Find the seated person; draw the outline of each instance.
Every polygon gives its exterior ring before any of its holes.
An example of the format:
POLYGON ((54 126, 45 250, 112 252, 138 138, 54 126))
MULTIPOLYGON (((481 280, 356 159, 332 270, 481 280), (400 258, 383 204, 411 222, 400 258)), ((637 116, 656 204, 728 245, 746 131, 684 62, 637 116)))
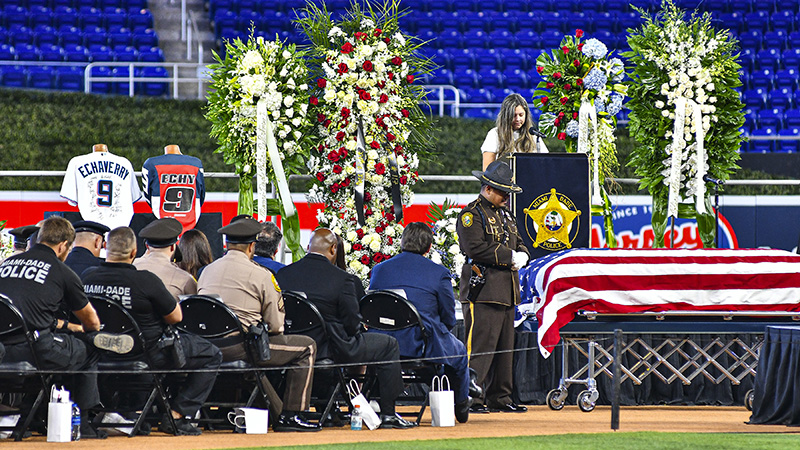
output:
POLYGON ((159 278, 176 300, 182 295, 192 295, 197 293, 197 287, 196 280, 188 273, 171 261, 172 257, 178 247, 177 241, 183 229, 181 223, 173 218, 161 218, 150 223, 140 231, 139 236, 145 240, 147 251, 143 256, 134 260, 133 264, 138 269, 152 272, 159 278))
POLYGON ((65 260, 65 264, 73 270, 79 277, 87 268, 99 266, 102 261, 100 254, 104 246, 105 238, 105 234, 111 229, 106 226, 97 222, 81 220, 77 221, 73 224, 76 234, 74 246, 65 260))
MULTIPOLYGON (((70 222, 61 217, 51 217, 43 221, 38 236, 38 242, 28 251, 11 256, 0 265, 0 292, 10 298, 20 311, 30 332, 37 336, 34 348, 43 370, 54 370, 77 371, 66 384, 81 411, 81 434, 86 438, 106 438, 106 432, 93 429, 90 414, 101 406, 97 382, 97 363, 100 356, 81 332, 97 332, 101 325, 95 310, 88 301, 79 278, 64 262, 75 238, 75 231, 70 222), (81 325, 71 325, 67 322, 56 318, 64 305, 80 320, 81 325), (69 326, 71 333, 65 330, 69 326)), ((6 342, 6 361, 33 361, 27 341, 17 342, 6 342)))
POLYGON ((378 264, 373 269, 370 285, 370 290, 387 289, 401 289, 405 291, 406 297, 416 308, 429 335, 428 344, 424 355, 421 354, 423 343, 418 328, 408 329, 389 333, 397 338, 402 356, 435 358, 447 356, 451 358, 434 360, 445 364, 445 371, 453 381, 456 406, 456 416, 459 422, 464 423, 468 421, 470 404, 469 391, 470 378, 465 345, 449 331, 456 325, 455 310, 455 301, 449 271, 444 267, 423 256, 430 250, 433 239, 433 234, 429 226, 422 222, 412 222, 405 227, 401 240, 402 253, 378 264))
MULTIPOLYGON (((300 414, 310 408, 310 395, 317 344, 308 336, 283 334, 285 313, 280 289, 272 273, 252 261, 257 237, 262 228, 261 224, 248 216, 235 221, 219 230, 226 238, 228 251, 224 256, 208 265, 203 271, 198 282, 198 290, 201 295, 219 295, 239 319, 246 328, 258 322, 266 323, 269 331, 270 359, 259 363, 262 367, 276 367, 291 366, 286 375, 286 387, 282 408, 273 408, 281 403, 280 399, 270 398, 270 405, 277 420, 273 425, 273 431, 319 431, 319 425, 307 422, 300 414)), ((240 344, 222 348, 224 361, 232 361, 246 359, 245 347, 240 344)), ((275 395, 271 386, 264 386, 270 397, 275 395)))
POLYGON ((275 223, 267 221, 261 224, 262 228, 255 243, 255 253, 252 260, 261 265, 269 270, 273 273, 278 273, 276 272, 286 265, 274 259, 280 246, 280 242, 283 236, 280 230, 275 223))
POLYGON ((337 243, 335 233, 321 227, 312 233, 307 255, 298 261, 285 267, 278 272, 277 279, 283 289, 304 292, 309 300, 316 305, 326 322, 328 339, 314 335, 319 350, 320 358, 330 357, 338 363, 357 363, 366 364, 375 370, 380 393, 381 428, 396 428, 405 429, 415 427, 417 423, 408 421, 395 414, 395 401, 404 389, 399 359, 400 355, 396 339, 388 335, 364 332, 353 282, 346 272, 335 266, 337 243))
POLYGON ((181 307, 156 275, 146 270, 139 270, 132 264, 137 254, 136 236, 130 227, 120 227, 108 232, 106 261, 96 268, 87 270, 83 275, 84 288, 87 293, 105 295, 121 303, 131 314, 141 329, 151 359, 156 369, 198 369, 189 373, 177 393, 171 399, 172 415, 175 420, 177 430, 172 429, 171 423, 166 417, 162 419, 159 430, 170 434, 187 435, 200 435, 201 431, 190 422, 206 400, 213 387, 222 358, 220 350, 205 339, 194 335, 182 333, 179 340, 186 358, 186 366, 176 367, 171 348, 159 348, 158 343, 167 326, 178 323, 182 320, 181 307))

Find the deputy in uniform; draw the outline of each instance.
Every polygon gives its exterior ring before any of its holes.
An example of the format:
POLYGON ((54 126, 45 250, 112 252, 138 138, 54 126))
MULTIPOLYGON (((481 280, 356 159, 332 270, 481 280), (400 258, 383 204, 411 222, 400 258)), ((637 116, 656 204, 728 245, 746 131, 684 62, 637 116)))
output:
POLYGON ((137 269, 150 271, 158 276, 176 300, 182 295, 193 295, 197 293, 197 282, 190 274, 177 266, 171 259, 177 247, 177 240, 183 229, 181 223, 173 218, 164 218, 153 221, 140 231, 139 236, 145 240, 147 251, 142 257, 136 259, 133 263, 137 269))
MULTIPOLYGON (((94 429, 89 418, 90 411, 101 406, 97 382, 97 364, 99 356, 94 347, 88 344, 89 338, 81 332, 94 333, 100 329, 101 324, 95 310, 88 301, 78 276, 63 263, 75 238, 74 227, 63 217, 51 217, 42 222, 38 243, 29 251, 7 258, 0 266, 0 293, 7 295, 20 310, 34 341, 33 348, 41 365, 40 369, 56 371, 75 371, 67 385, 81 411, 81 434, 86 438, 102 438, 106 436, 105 432, 94 429), (71 325, 56 318, 63 304, 80 320, 80 325, 71 325), (68 326, 75 334, 65 332, 68 326)), ((5 358, 6 362, 33 361, 27 342, 5 342, 7 354, 5 358)))
POLYGON ((90 267, 96 267, 100 265, 102 260, 99 256, 105 242, 105 234, 111 229, 106 226, 97 222, 81 220, 72 224, 75 229, 76 235, 74 246, 64 263, 80 276, 84 271, 90 267))
POLYGON ((515 305, 520 303, 520 287, 518 270, 528 262, 529 254, 517 230, 515 218, 506 206, 511 193, 519 193, 523 190, 514 183, 511 170, 504 162, 496 161, 489 164, 484 172, 476 171, 472 172, 482 183, 480 196, 464 208, 459 215, 457 226, 460 248, 468 258, 462 270, 460 286, 460 294, 467 336, 467 349, 470 367, 476 372, 478 384, 484 386, 485 404, 473 406, 472 412, 502 411, 507 412, 525 412, 527 408, 515 404, 512 399, 514 331, 515 305), (470 282, 474 264, 479 266, 485 282, 482 286, 470 282))
POLYGON ((28 242, 31 236, 39 230, 39 227, 35 225, 26 225, 28 226, 17 227, 8 232, 14 237, 13 247, 14 249, 11 256, 25 252, 28 248, 28 242))
POLYGON ((182 308, 155 274, 145 270, 138 270, 132 263, 137 253, 136 235, 130 227, 118 227, 108 233, 107 260, 98 267, 87 270, 83 275, 85 293, 107 296, 118 302, 129 311, 141 329, 150 358, 156 369, 187 370, 188 374, 177 389, 171 390, 172 398, 170 402, 176 429, 165 415, 158 430, 177 435, 199 435, 202 431, 190 423, 212 390, 222 358, 220 350, 207 340, 195 335, 180 333, 180 339, 172 345, 181 345, 186 360, 183 366, 177 366, 171 347, 159 345, 167 326, 178 323, 182 320, 182 308))
MULTIPOLYGON (((314 362, 316 357, 316 344, 312 338, 301 335, 283 335, 285 311, 280 288, 273 274, 263 267, 252 261, 257 238, 262 229, 262 225, 251 217, 243 217, 218 230, 226 239, 228 251, 224 256, 208 265, 203 271, 198 282, 198 290, 201 295, 218 294, 227 306, 234 312, 246 328, 258 322, 266 323, 269 332, 270 360, 258 362, 262 367, 274 367, 289 366, 294 368, 287 370, 285 391, 281 411, 279 398, 271 398, 273 414, 277 419, 273 425, 273 431, 319 431, 319 425, 307 422, 301 413, 309 409, 314 362)), ((242 344, 222 348, 224 361, 244 360, 247 356, 242 344)), ((270 397, 275 396, 271 386, 265 386, 270 397)))

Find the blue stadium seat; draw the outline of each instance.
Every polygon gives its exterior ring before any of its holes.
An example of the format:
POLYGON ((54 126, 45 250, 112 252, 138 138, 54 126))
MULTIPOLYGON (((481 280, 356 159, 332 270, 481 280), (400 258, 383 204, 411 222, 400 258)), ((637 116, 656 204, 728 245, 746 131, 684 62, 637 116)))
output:
POLYGON ((466 48, 451 52, 451 56, 454 70, 475 69, 477 68, 477 64, 476 60, 475 55, 471 49, 466 48))
POLYGON ((774 31, 769 31, 763 34, 763 44, 766 48, 771 50, 782 51, 787 48, 787 38, 788 34, 786 30, 778 30, 774 31))
POLYGON ((5 17, 5 26, 10 29, 15 26, 27 26, 27 9, 23 7, 15 5, 5 5, 3 10, 3 14, 5 17))
POLYGON ((758 110, 766 108, 766 104, 767 96, 768 89, 761 87, 763 88, 759 88, 743 91, 743 102, 745 105, 747 107, 758 110))
POLYGON ((606 10, 610 12, 630 12, 629 5, 629 1, 623 0, 605 0, 605 6, 606 10))
POLYGON ((775 79, 778 80, 781 86, 788 86, 793 90, 800 87, 800 75, 797 68, 790 68, 775 72, 775 79))
POLYGON ((439 85, 453 85, 453 75, 452 71, 445 68, 440 68, 433 71, 430 84, 439 85))
POLYGON ((39 46, 40 54, 40 60, 45 61, 60 62, 64 61, 65 55, 63 50, 60 46, 56 45, 45 45, 40 47, 39 46))
POLYGON ((506 30, 514 33, 518 31, 519 25, 517 16, 518 12, 514 11, 515 12, 510 12, 494 13, 490 14, 492 30, 506 30))
POLYGON ((50 67, 42 66, 32 66, 27 68, 28 76, 28 87, 38 89, 51 89, 55 87, 55 76, 53 71, 50 67))
POLYGON ((436 42, 440 44, 442 49, 455 49, 464 48, 465 44, 463 36, 461 32, 455 29, 450 29, 445 31, 441 34, 436 42))
MULTIPOLYGON (((772 152, 774 141, 770 140, 750 140, 750 151, 755 152, 767 153, 772 152)), ((768 137, 773 137, 777 134, 775 128, 763 127, 753 130, 750 134, 751 137, 761 138, 768 137)))
POLYGON ((119 28, 109 32, 108 37, 108 45, 112 47, 121 46, 128 46, 132 44, 132 37, 131 30, 127 28, 119 28))
POLYGON ((434 1, 424 2, 424 6, 423 10, 448 12, 452 12, 458 9, 455 0, 438 0, 434 1))
POLYGON ((770 90, 774 88, 773 81, 773 71, 770 69, 764 69, 753 72, 751 75, 750 84, 752 88, 764 88, 770 90))
POLYGON ((39 25, 35 27, 33 32, 34 42, 37 46, 57 44, 59 43, 59 38, 54 28, 50 26, 46 25, 39 25))
POLYGON ((108 37, 106 32, 104 28, 100 27, 93 27, 89 26, 91 27, 84 28, 83 35, 83 40, 84 46, 91 48, 93 45, 97 45, 102 46, 108 45, 108 37))
POLYGON ((496 117, 496 112, 491 109, 487 108, 463 108, 462 111, 461 116, 465 118, 478 119, 491 119, 496 117))
POLYGON ((66 7, 66 10, 56 11, 53 16, 53 23, 56 28, 60 28, 66 25, 70 26, 79 27, 80 25, 80 17, 76 11, 70 7, 66 7))
POLYGON ((517 13, 530 11, 530 7, 531 1, 529 0, 506 0, 505 5, 506 11, 511 12, 517 12, 517 13))
POLYGON ((88 62, 90 55, 87 48, 81 45, 69 44, 64 47, 65 57, 66 61, 73 62, 88 62))
POLYGON ((763 10, 753 11, 755 12, 744 13, 744 23, 747 30, 756 30, 764 32, 770 29, 770 16, 768 12, 763 10))
POLYGON ((639 14, 635 12, 631 12, 627 13, 617 13, 617 32, 622 33, 627 32, 628 29, 635 29, 639 27, 643 24, 643 20, 639 14))
POLYGON ((757 50, 750 48, 742 48, 740 51, 740 62, 742 67, 745 71, 750 72, 754 70, 755 63, 755 59, 757 52, 757 50))
POLYGON ((71 91, 84 91, 84 70, 79 67, 58 67, 56 70, 56 88, 60 90, 71 91))
POLYGON ((531 66, 531 59, 526 51, 519 49, 500 49, 498 53, 499 53, 500 68, 504 69, 513 68, 519 68, 525 70, 529 70, 531 66))
POLYGON ((132 38, 132 42, 135 47, 139 48, 143 48, 158 47, 159 43, 158 36, 154 29, 150 28, 138 31, 134 31, 132 38))
MULTIPOLYGON (((113 67, 111 77, 117 78, 124 79, 124 81, 112 82, 112 89, 113 93, 120 95, 130 95, 130 83, 128 78, 131 73, 129 67, 113 67)), ((134 93, 135 91, 135 83, 134 85, 134 93)))
POLYGON ((88 6, 81 6, 79 10, 79 14, 81 26, 85 29, 88 27, 100 27, 104 26, 102 13, 96 8, 88 6))
POLYGON ((62 46, 73 44, 77 45, 78 44, 83 45, 83 36, 80 29, 76 27, 66 25, 61 27, 57 33, 58 38, 59 42, 62 46))
POLYGON ((782 129, 783 127, 784 110, 780 108, 764 109, 758 113, 758 119, 759 127, 764 128, 771 128, 778 130, 782 129))
POLYGON ((465 47, 473 48, 478 47, 488 48, 488 34, 481 30, 471 30, 463 33, 465 47))
POLYGON ((563 33, 556 31, 545 31, 540 34, 541 42, 541 48, 549 51, 549 49, 558 47, 563 37, 563 33))
POLYGON ((139 58, 141 62, 164 62, 164 56, 163 52, 160 48, 156 47, 152 47, 149 49, 139 49, 139 58))
POLYGON ((0 44, 0 60, 5 61, 11 61, 15 60, 16 54, 15 56, 15 51, 14 47, 8 44, 2 43, 4 44, 0 44))
POLYGON ((583 0, 571 0, 571 9, 576 12, 583 11, 587 11, 598 12, 605 11, 605 2, 602 0, 587 1, 583 0))
POLYGON ((794 48, 783 51, 782 58, 785 68, 796 68, 800 67, 800 48, 794 48))
POLYGON ((240 11, 238 18, 238 28, 240 31, 247 32, 252 28, 258 26, 261 21, 261 15, 257 12, 248 10, 246 11, 240 11))
POLYGON ((134 12, 129 11, 128 16, 128 27, 134 30, 142 30, 150 28, 153 28, 153 18, 152 13, 148 10, 145 9, 134 12))
MULTIPOLYGON (((784 111, 784 124, 786 128, 793 128, 800 127, 800 109, 792 109, 784 111)), ((797 102, 799 98, 795 97, 795 101, 797 102)))
POLYGON ((40 54, 39 49, 35 46, 31 44, 23 44, 19 45, 15 45, 15 49, 18 61, 40 61, 40 54))
POLYGON ((134 47, 130 46, 114 46, 114 60, 117 62, 134 62, 138 61, 139 56, 137 51, 134 47))
POLYGON ((770 91, 767 96, 767 108, 778 108, 782 110, 790 109, 793 105, 793 87, 783 87, 781 88, 770 91))
POLYGON ((487 42, 489 48, 517 48, 518 46, 515 36, 510 31, 504 30, 497 30, 489 33, 487 42))
POLYGON ((745 118, 744 126, 748 133, 753 130, 757 128, 758 120, 758 114, 754 110, 750 109, 746 109, 744 112, 744 120, 745 118))
POLYGON ((0 66, 0 74, 2 77, 2 85, 7 87, 22 88, 27 87, 27 74, 22 66, 0 66))
MULTIPOLYGON (((168 87, 166 82, 144 81, 137 84, 137 90, 149 96, 162 96, 167 93, 168 87)), ((140 69, 137 69, 137 75, 139 76, 151 78, 161 78, 168 79, 168 72, 162 67, 144 67, 140 69)))
POLYGON ((481 12, 464 12, 460 15, 464 18, 462 24, 463 28, 462 31, 475 30, 482 30, 485 32, 491 31, 491 22, 487 13, 481 12))
POLYGON ((29 9, 28 14, 28 24, 31 28, 35 28, 36 26, 41 25, 52 26, 52 11, 48 7, 40 6, 34 6, 29 9))
POLYGON ((730 0, 729 6, 731 11, 739 11, 745 13, 752 11, 753 0, 730 0))
POLYGON ((503 73, 505 78, 507 87, 516 90, 529 89, 531 86, 531 81, 528 75, 525 70, 519 69, 512 69, 506 71, 503 73))
POLYGON ((721 29, 728 29, 733 31, 738 34, 740 34, 745 31, 743 13, 735 11, 732 12, 716 14, 712 16, 712 23, 717 27, 721 29))
POLYGON ((728 11, 728 0, 706 0, 705 2, 706 10, 716 13, 722 13, 728 11))
POLYGON ((616 13, 612 12, 596 12, 594 15, 594 26, 595 32, 600 31, 605 31, 612 32, 617 29, 617 24, 616 13))
POLYGON ((546 12, 541 14, 540 30, 543 34, 546 32, 554 32, 563 33, 564 27, 564 18, 561 13, 557 12, 546 12))
MULTIPOLYGON (((92 93, 111 93, 111 83, 106 81, 99 81, 97 82, 92 82, 90 89, 92 93)), ((96 66, 91 68, 91 73, 93 77, 112 77, 112 72, 110 68, 105 66, 96 66)))
MULTIPOLYGON (((219 9, 226 10, 233 10, 235 5, 235 0, 214 0, 210 2, 209 8, 210 10, 210 15, 213 17, 219 9)), ((266 3, 272 3, 274 2, 263 2, 266 3)), ((276 3, 280 2, 275 2, 276 3)))
POLYGON ((791 128, 786 128, 778 132, 778 137, 789 138, 793 138, 793 140, 776 140, 774 152, 792 153, 798 151, 798 143, 800 143, 800 127, 793 127, 791 128))
POLYGON ((565 13, 562 31, 566 34, 570 34, 574 33, 576 29, 581 29, 588 33, 594 32, 594 27, 593 14, 590 12, 574 12, 572 13, 565 13))
POLYGON ((481 86, 485 88, 490 90, 494 90, 500 88, 506 88, 508 80, 501 70, 493 69, 480 73, 480 80, 481 86))
POLYGON ((768 48, 767 49, 758 51, 756 54, 755 63, 755 69, 759 70, 766 69, 776 70, 780 68, 781 62, 781 51, 777 48, 768 48))
POLYGON ((104 9, 103 17, 103 21, 106 27, 106 28, 119 27, 126 27, 128 20, 127 12, 120 8, 116 8, 111 7, 104 9))
POLYGON ((472 87, 476 88, 481 87, 480 84, 477 73, 472 69, 466 69, 456 68, 453 74, 453 81, 455 86, 461 88, 472 87))
POLYGON ((26 44, 33 44, 34 40, 34 36, 31 30, 27 27, 20 27, 15 29, 9 30, 8 38, 9 40, 8 42, 16 46, 26 44))
POLYGON ((234 12, 226 10, 219 10, 214 16, 213 20, 215 32, 218 38, 227 32, 232 30, 236 30, 238 18, 234 12))
POLYGON ((89 47, 90 58, 92 62, 114 61, 114 55, 112 51, 106 46, 95 46, 93 47, 89 47))
POLYGON ((520 31, 515 34, 517 44, 520 49, 526 49, 537 50, 541 48, 541 38, 539 34, 534 31, 520 31))
POLYGON ((494 49, 476 49, 475 53, 475 57, 477 61, 477 66, 481 71, 485 70, 496 69, 502 69, 502 63, 500 59, 500 55, 498 51, 494 49))
POLYGON ((775 12, 771 16, 771 20, 772 26, 774 30, 783 30, 787 32, 795 31, 795 15, 792 11, 788 10, 783 10, 775 12))
POLYGON ((763 38, 762 32, 759 30, 750 29, 749 31, 744 32, 739 35, 740 44, 742 48, 748 48, 758 50, 762 48, 763 38))

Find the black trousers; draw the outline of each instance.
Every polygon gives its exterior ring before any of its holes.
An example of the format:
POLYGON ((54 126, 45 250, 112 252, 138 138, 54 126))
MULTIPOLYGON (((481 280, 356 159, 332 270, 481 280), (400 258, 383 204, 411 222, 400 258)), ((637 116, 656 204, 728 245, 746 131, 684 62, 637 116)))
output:
MULTIPOLYGON (((99 359, 99 355, 95 349, 77 336, 70 333, 54 333, 47 331, 40 333, 39 337, 34 344, 34 349, 42 370, 53 370, 76 371, 76 373, 65 377, 65 385, 71 394, 71 398, 77 403, 83 414, 101 405, 97 381, 97 363, 99 359)), ((27 343, 8 345, 6 357, 6 361, 25 361, 34 362, 27 343)))
POLYGON ((462 305, 467 336, 467 350, 469 357, 469 366, 477 373, 477 384, 485 386, 485 404, 490 407, 499 407, 512 402, 513 380, 513 359, 514 339, 514 307, 487 303, 464 303, 462 305))
MULTIPOLYGON (((171 408, 185 416, 194 416, 204 403, 213 388, 219 367, 222 361, 222 355, 219 349, 207 340, 195 335, 180 333, 180 340, 186 359, 186 365, 181 369, 198 371, 188 373, 185 382, 181 383, 178 393, 171 399, 171 408)), ((170 348, 150 350, 150 355, 152 362, 156 369, 176 369, 170 348)))
POLYGON ((395 400, 403 391, 403 385, 401 367, 399 362, 400 356, 398 343, 394 337, 377 333, 361 333, 359 337, 360 344, 347 361, 337 361, 348 363, 364 363, 375 372, 379 387, 381 415, 393 415, 395 411, 395 400), (380 363, 385 361, 392 361, 388 363, 380 363))

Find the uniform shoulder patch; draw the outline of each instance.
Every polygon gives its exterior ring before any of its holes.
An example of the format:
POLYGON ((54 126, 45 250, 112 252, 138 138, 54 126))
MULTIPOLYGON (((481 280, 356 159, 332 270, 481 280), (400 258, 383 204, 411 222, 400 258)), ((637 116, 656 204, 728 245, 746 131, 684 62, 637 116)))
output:
POLYGON ((280 293, 281 291, 281 289, 273 273, 271 272, 269 272, 273 286, 275 287, 276 291, 280 293))
POLYGON ((462 216, 462 223, 464 227, 470 227, 473 223, 473 217, 472 213, 468 212, 465 212, 462 216))

